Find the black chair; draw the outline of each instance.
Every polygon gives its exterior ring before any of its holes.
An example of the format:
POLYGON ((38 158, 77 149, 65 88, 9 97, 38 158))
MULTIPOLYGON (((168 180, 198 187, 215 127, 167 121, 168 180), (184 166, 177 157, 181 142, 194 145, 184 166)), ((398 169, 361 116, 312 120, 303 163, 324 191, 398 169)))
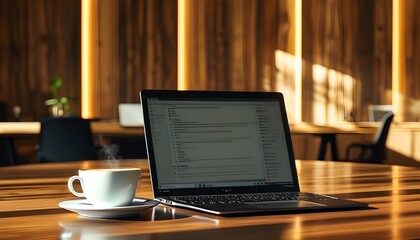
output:
POLYGON ((51 118, 42 120, 41 123, 40 139, 38 153, 38 159, 40 163, 51 162, 60 162, 84 160, 94 160, 98 159, 98 149, 94 143, 89 120, 77 117, 64 117, 62 118, 51 118))
POLYGON ((4 166, 15 165, 18 161, 18 155, 17 155, 13 139, 12 137, 0 137, 0 166, 4 166))
POLYGON ((111 140, 111 145, 115 145, 118 146, 118 156, 122 158, 123 159, 146 159, 147 157, 147 153, 145 140, 144 136, 128 136, 130 137, 124 136, 126 137, 112 137, 111 140))
POLYGON ((389 131, 394 115, 391 111, 382 117, 381 124, 376 133, 372 143, 354 143, 348 146, 346 150, 345 161, 356 161, 370 163, 381 163, 385 160, 386 156, 386 142, 389 131), (359 149, 360 152, 357 158, 353 160, 350 159, 350 154, 353 149, 359 149))

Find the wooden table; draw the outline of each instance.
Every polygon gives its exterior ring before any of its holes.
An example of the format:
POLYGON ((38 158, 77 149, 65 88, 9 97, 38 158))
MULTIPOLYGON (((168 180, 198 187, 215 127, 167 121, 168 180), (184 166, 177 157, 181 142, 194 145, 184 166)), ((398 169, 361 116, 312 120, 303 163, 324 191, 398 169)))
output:
POLYGON ((331 156, 333 160, 340 160, 338 151, 336 135, 339 134, 375 134, 380 123, 362 122, 342 122, 333 124, 325 125, 319 125, 312 123, 305 123, 303 122, 295 124, 290 124, 290 130, 292 134, 309 134, 320 137, 321 141, 318 153, 318 160, 325 160, 326 156, 327 150, 328 145, 330 145, 331 156))
MULTIPOLYGON (((0 166, 5 165, 12 165, 18 162, 17 150, 15 148, 15 138, 30 137, 37 137, 40 133, 40 129, 41 125, 40 122, 0 122, 0 166)), ((144 132, 142 127, 123 127, 116 121, 92 121, 91 124, 92 133, 99 138, 99 141, 102 142, 104 137, 128 137, 143 136, 144 132)))
MULTIPOLYGON (((371 209, 346 211, 264 215, 260 216, 222 217, 175 208, 159 206, 141 213, 137 217, 126 219, 88 219, 58 207, 59 202, 74 198, 69 192, 66 185, 68 177, 77 174, 77 169, 104 167, 110 165, 103 161, 89 161, 68 163, 32 164, 0 168, 0 238, 8 239, 93 239, 115 238, 134 239, 265 239, 420 239, 420 169, 407 167, 326 161, 306 161, 297 161, 298 172, 301 180, 301 190, 330 194, 371 203, 371 209)), ((142 167, 142 181, 138 189, 137 197, 151 198, 152 195, 147 161, 143 160, 121 160, 118 165, 142 167)))

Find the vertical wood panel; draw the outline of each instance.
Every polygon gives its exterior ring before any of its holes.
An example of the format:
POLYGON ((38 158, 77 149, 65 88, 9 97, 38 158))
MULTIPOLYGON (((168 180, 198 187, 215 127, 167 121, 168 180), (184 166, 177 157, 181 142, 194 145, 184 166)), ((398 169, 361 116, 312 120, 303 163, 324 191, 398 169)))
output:
POLYGON ((275 86, 275 80, 274 53, 277 47, 279 8, 279 1, 275 0, 264 1, 250 0, 207 0, 203 1, 190 1, 190 18, 188 35, 190 46, 188 51, 190 62, 188 68, 189 80, 189 89, 230 90, 273 91, 275 86))
POLYGON ((117 103, 124 102, 139 103, 139 91, 146 88, 151 89, 177 89, 177 0, 111 0, 109 1, 101 1, 99 5, 99 36, 98 45, 100 49, 97 57, 98 61, 98 71, 97 76, 100 81, 100 86, 96 91, 96 102, 95 115, 102 118, 117 118, 117 103))
MULTIPOLYGON (((314 114, 314 101, 319 101, 325 110, 325 120, 334 115, 339 119, 367 120, 367 104, 389 104, 391 100, 391 74, 392 0, 303 0, 303 27, 304 93, 303 116, 305 121, 312 121, 314 114), (326 76, 321 76, 319 81, 314 80, 314 64, 324 67, 326 76), (334 75, 328 75, 329 70, 333 70, 334 75)), ((275 90, 286 91, 293 88, 293 67, 289 61, 284 61, 286 72, 274 72, 274 50, 280 49, 287 53, 293 53, 290 26, 294 0, 204 0, 190 2, 189 23, 189 52, 191 59, 189 67, 190 89, 270 91, 275 90)), ((0 5, 0 101, 6 101, 11 106, 21 104, 25 120, 36 120, 49 114, 42 102, 50 96, 48 83, 52 76, 58 75, 63 79, 64 87, 62 94, 80 98, 80 1, 68 0, 1 0, 0 5)), ((108 0, 98 2, 98 54, 96 99, 97 103, 96 113, 98 117, 117 118, 117 103, 122 102, 138 102, 138 91, 144 88, 176 89, 177 55, 177 0, 108 0)), ((405 63, 406 121, 417 121, 420 117, 420 15, 420 2, 416 0, 405 0, 405 63)), ((75 114, 80 114, 80 101, 73 104, 75 114)))
MULTIPOLYGON (((63 81, 63 88, 60 94, 80 98, 80 2, 71 0, 39 0, 35 1, 19 0, 1 0, 0 5, 1 12, 0 20, 1 24, 0 33, 0 101, 6 101, 10 106, 21 105, 24 120, 37 120, 48 115, 47 109, 43 104, 44 100, 51 97, 49 87, 49 81, 54 76, 60 76, 63 81)), ((80 102, 74 102, 72 106, 75 113, 80 113, 80 102)))
POLYGON ((274 91, 276 86, 274 79, 275 79, 275 66, 274 68, 275 60, 275 50, 278 49, 277 42, 278 33, 279 27, 279 9, 278 7, 279 1, 265 1, 257 5, 257 29, 259 30, 257 36, 257 56, 256 63, 259 68, 260 73, 256 76, 261 79, 262 90, 267 91, 274 91))
POLYGON ((391 76, 384 73, 384 69, 390 69, 391 52, 389 40, 391 35, 391 26, 388 21, 390 16, 389 7, 392 1, 384 0, 358 0, 352 1, 338 0, 304 0, 303 25, 303 58, 305 62, 303 101, 306 108, 303 115, 305 121, 316 121, 317 115, 322 114, 321 121, 329 121, 334 119, 363 121, 367 119, 367 104, 390 104, 391 76), (318 65, 319 72, 314 71, 314 64, 318 65), (316 107, 310 109, 311 105, 316 107))
POLYGON ((404 105, 406 108, 404 112, 404 121, 420 121, 420 17, 419 13, 420 9, 420 1, 416 0, 405 0, 405 14, 403 18, 405 24, 404 35, 404 41, 405 50, 404 54, 405 58, 405 65, 404 74, 406 79, 406 83, 404 105))
POLYGON ((374 73, 374 81, 373 86, 380 86, 374 88, 372 94, 371 104, 392 104, 392 30, 392 0, 376 0, 374 3, 374 27, 373 31, 374 37, 374 73))
MULTIPOLYGON (((96 67, 97 71, 95 73, 97 81, 97 85, 94 90, 95 94, 95 98, 94 109, 96 117, 105 118, 116 118, 117 114, 117 108, 118 100, 120 97, 120 85, 124 86, 128 82, 124 81, 121 81, 119 74, 119 50, 118 5, 119 0, 107 0, 106 2, 98 0, 98 4, 96 6, 98 9, 98 17, 97 21, 98 25, 97 34, 97 45, 98 53, 96 63, 97 63, 96 67)), ((130 92, 127 93, 129 96, 130 92)))

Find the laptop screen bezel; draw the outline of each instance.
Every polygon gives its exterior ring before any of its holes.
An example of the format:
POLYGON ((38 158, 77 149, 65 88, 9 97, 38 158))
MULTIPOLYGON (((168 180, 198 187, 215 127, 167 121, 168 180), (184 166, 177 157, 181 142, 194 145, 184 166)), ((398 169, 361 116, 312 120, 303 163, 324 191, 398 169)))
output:
POLYGON ((166 90, 143 90, 139 93, 143 109, 144 131, 150 171, 151 180, 154 196, 155 198, 171 196, 196 195, 230 194, 249 193, 276 192, 299 192, 300 190, 296 168, 294 153, 288 121, 285 107, 283 95, 277 92, 256 92, 212 91, 188 91, 166 90), (152 143, 151 124, 148 112, 149 112, 148 99, 161 99, 178 101, 181 100, 213 99, 217 100, 224 99, 248 99, 277 101, 279 104, 286 141, 293 184, 286 187, 282 186, 272 185, 247 186, 239 187, 225 187, 203 188, 164 189, 159 191, 159 183, 157 175, 157 166, 155 161, 154 148, 152 143))

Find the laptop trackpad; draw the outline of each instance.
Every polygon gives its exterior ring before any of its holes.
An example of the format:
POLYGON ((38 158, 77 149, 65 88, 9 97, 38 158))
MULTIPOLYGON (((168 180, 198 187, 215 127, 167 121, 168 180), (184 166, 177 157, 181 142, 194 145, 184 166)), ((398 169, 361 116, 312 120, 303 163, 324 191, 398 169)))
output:
POLYGON ((281 209, 300 208, 309 208, 314 207, 325 206, 324 204, 314 203, 315 202, 301 201, 278 201, 274 202, 248 202, 245 204, 249 205, 262 209, 281 209))

